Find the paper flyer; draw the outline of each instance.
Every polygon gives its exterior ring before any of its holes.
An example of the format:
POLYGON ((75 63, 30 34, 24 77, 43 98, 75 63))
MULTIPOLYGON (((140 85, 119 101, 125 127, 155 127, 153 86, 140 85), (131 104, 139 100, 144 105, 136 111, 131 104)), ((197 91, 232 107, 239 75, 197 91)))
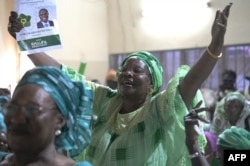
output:
POLYGON ((32 53, 42 52, 57 49, 62 48, 62 45, 59 33, 58 25, 57 23, 56 0, 15 0, 15 9, 19 16, 18 18, 24 28, 20 32, 16 33, 16 38, 19 49, 21 52, 32 53))

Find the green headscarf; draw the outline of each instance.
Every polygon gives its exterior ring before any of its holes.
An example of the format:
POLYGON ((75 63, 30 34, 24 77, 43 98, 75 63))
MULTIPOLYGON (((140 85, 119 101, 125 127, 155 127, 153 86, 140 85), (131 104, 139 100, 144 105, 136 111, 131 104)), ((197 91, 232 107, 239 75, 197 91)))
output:
POLYGON ((240 150, 249 150, 250 148, 250 132, 249 132, 243 128, 241 128, 233 126, 229 129, 227 129, 219 135, 217 142, 217 145, 219 145, 225 149, 240 150))
POLYGON ((37 67, 31 70, 27 71, 17 85, 16 89, 21 86, 28 84, 34 84, 40 87, 50 94, 50 95, 58 106, 59 110, 63 116, 67 120, 67 124, 62 128, 60 135, 56 136, 55 140, 55 144, 58 149, 64 149, 68 151, 71 157, 75 156, 81 153, 85 147, 89 144, 91 136, 92 107, 93 101, 93 93, 90 88, 86 87, 82 82, 78 81, 73 81, 64 73, 59 69, 52 67, 46 66, 48 67, 37 67))
POLYGON ((243 107, 242 111, 240 115, 241 118, 242 115, 246 115, 244 114, 249 111, 249 109, 245 101, 246 101, 245 96, 241 93, 237 91, 233 92, 228 92, 228 94, 219 101, 216 106, 215 111, 215 116, 217 116, 217 114, 221 115, 226 117, 227 116, 225 112, 224 106, 227 101, 236 100, 240 102, 241 104, 242 102, 243 107))
POLYGON ((244 106, 245 102, 245 96, 241 93, 237 91, 233 92, 229 92, 225 97, 225 102, 232 100, 236 100, 243 104, 244 106))
POLYGON ((121 71, 123 66, 127 60, 133 57, 135 57, 140 60, 144 62, 147 66, 149 70, 151 76, 151 80, 153 85, 153 89, 152 96, 156 94, 160 89, 162 85, 163 81, 163 75, 162 77, 163 71, 162 67, 158 59, 152 54, 148 52, 144 51, 139 51, 141 52, 135 52, 131 54, 128 55, 123 61, 120 66, 118 70, 118 74, 121 71))

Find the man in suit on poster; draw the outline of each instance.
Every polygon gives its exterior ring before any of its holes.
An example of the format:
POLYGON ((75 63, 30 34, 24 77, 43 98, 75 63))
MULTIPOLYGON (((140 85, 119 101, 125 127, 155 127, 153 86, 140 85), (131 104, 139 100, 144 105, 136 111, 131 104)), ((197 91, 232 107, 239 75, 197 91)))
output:
POLYGON ((54 22, 50 20, 48 20, 49 16, 49 13, 47 9, 43 8, 39 10, 39 16, 40 20, 37 24, 37 28, 41 28, 54 26, 54 22))

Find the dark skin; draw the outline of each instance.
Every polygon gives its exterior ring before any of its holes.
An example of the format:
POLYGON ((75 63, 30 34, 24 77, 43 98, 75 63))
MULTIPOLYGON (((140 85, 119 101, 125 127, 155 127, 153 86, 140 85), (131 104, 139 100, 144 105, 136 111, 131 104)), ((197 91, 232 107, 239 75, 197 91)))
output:
POLYGON ((123 98, 123 104, 122 109, 119 113, 128 113, 139 108, 140 107, 146 102, 149 96, 149 92, 152 87, 149 71, 147 67, 143 62, 138 59, 134 58, 132 58, 126 61, 124 65, 121 72, 118 76, 118 87, 119 91, 123 98))
POLYGON ((228 118, 230 124, 232 125, 236 125, 236 124, 240 117, 240 113, 241 114, 244 107, 244 103, 243 105, 240 101, 236 100, 228 100, 230 101, 226 101, 224 105, 225 112, 228 118))
POLYGON ((4 161, 0 163, 0 165, 17 166, 30 165, 28 164, 52 166, 56 165, 69 166, 74 165, 74 161, 71 159, 61 155, 57 153, 54 143, 55 135, 55 131, 62 128, 66 123, 66 121, 61 114, 57 109, 56 105, 53 100, 48 93, 41 88, 35 85, 30 84, 26 84, 26 85, 19 87, 16 89, 10 102, 10 105, 15 106, 16 109, 7 109, 7 112, 5 114, 5 121, 7 128, 7 135, 8 143, 13 153, 7 156, 4 161), (28 106, 32 108, 31 111, 25 110, 23 106, 27 107, 28 106))
MULTIPOLYGON (((179 85, 179 90, 185 104, 189 107, 198 89, 211 72, 216 64, 218 59, 213 58, 206 50, 201 57, 188 73, 183 80, 179 85)), ((230 7, 233 5, 230 3, 222 10, 217 10, 215 18, 212 27, 211 33, 212 39, 208 47, 211 52, 216 56, 219 56, 223 49, 225 33, 226 33, 227 21, 229 15, 230 7)), ((43 52, 39 53, 31 54, 28 55, 32 62, 37 66, 52 66, 56 67, 61 68, 61 64, 54 59, 50 56, 43 52)), ((16 36, 16 32, 20 32, 22 30, 19 23, 17 19, 18 16, 16 12, 11 12, 9 19, 10 27, 8 27, 9 33, 14 37, 16 36)), ((145 93, 144 99, 147 100, 146 91, 149 89, 145 89, 145 93)), ((131 103, 131 105, 136 105, 136 103, 131 103)), ((122 84, 119 82, 118 80, 118 84, 122 84)), ((130 110, 133 111, 135 110, 130 110)))
POLYGON ((195 166, 209 166, 209 164, 206 158, 201 152, 200 148, 198 144, 198 140, 199 132, 194 128, 200 124, 198 122, 199 120, 205 123, 207 123, 210 121, 206 121, 208 120, 202 118, 198 115, 200 112, 207 111, 207 108, 203 107, 204 108, 200 108, 201 103, 202 104, 201 100, 190 113, 184 117, 184 121, 186 137, 186 145, 188 149, 190 154, 193 154, 197 152, 200 154, 196 157, 191 159, 192 165, 195 166))
POLYGON ((47 10, 45 9, 41 9, 39 12, 39 17, 42 22, 47 22, 48 21, 48 17, 49 15, 47 10))
MULTIPOLYGON (((151 87, 152 87, 151 78, 148 71, 142 61, 136 60, 128 60, 122 68, 123 73, 119 76, 118 81, 118 90, 121 94, 123 99, 122 106, 120 113, 129 113, 134 111, 142 106, 149 101, 149 95, 151 87), (142 72, 139 76, 135 74, 138 66, 142 68, 142 72)), ((181 96, 187 108, 190 108, 191 103, 197 91, 212 71, 218 60, 218 59, 211 56, 208 51, 204 51, 200 58, 193 66, 189 72, 179 84, 178 89, 181 96)), ((228 3, 223 10, 217 10, 215 18, 212 26, 211 35, 211 41, 208 46, 208 48, 213 55, 217 57, 221 54, 223 47, 229 13, 232 3, 228 3)), ((43 52, 39 53, 27 55, 36 66, 53 66, 61 69, 61 64, 54 59, 50 56, 43 52)), ((9 20, 10 27, 9 25, 8 29, 9 33, 14 37, 16 36, 16 32, 20 32, 19 23, 17 20, 18 14, 12 11, 9 20)), ((196 150, 194 147, 197 148, 197 142, 193 141, 187 141, 186 143, 190 153, 196 150)), ((195 161, 192 160, 193 165, 200 163, 195 161)), ((185 130, 191 130, 190 128, 185 130)))

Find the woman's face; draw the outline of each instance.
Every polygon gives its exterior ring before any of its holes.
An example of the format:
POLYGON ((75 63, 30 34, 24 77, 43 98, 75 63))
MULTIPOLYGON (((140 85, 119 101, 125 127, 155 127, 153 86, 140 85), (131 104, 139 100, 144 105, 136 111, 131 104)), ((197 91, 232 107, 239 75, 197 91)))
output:
POLYGON ((56 108, 56 105, 53 101, 49 94, 41 88, 35 85, 29 84, 25 85, 17 88, 9 104, 6 108, 5 117, 5 121, 7 128, 7 137, 10 148, 14 151, 24 152, 29 151, 41 151, 46 145, 53 144, 54 140, 54 134, 56 130, 57 119, 59 112, 56 108))
POLYGON ((235 123, 237 122, 239 118, 244 106, 240 101, 236 100, 228 100, 230 101, 226 101, 224 106, 225 112, 230 122, 235 123))
POLYGON ((118 89, 122 96, 135 97, 133 98, 139 97, 143 97, 147 96, 149 91, 152 87, 150 74, 148 68, 144 63, 144 62, 138 59, 134 58, 131 58, 127 60, 123 66, 120 73, 118 73, 118 89))

